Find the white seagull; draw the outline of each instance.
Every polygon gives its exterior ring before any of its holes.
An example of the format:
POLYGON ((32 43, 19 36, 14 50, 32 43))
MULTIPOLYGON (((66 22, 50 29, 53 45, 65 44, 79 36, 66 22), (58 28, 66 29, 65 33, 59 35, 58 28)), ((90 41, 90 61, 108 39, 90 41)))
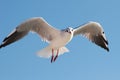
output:
POLYGON ((87 38, 94 43, 108 51, 109 51, 108 44, 108 42, 105 36, 104 30, 103 29, 101 25, 97 22, 92 22, 92 21, 85 24, 81 26, 79 26, 75 28, 68 27, 68 28, 61 30, 59 30, 55 28, 50 25, 41 17, 37 17, 29 19, 28 20, 24 22, 19 25, 5 38, 0 46, 0 48, 4 47, 22 38, 30 32, 30 31, 35 32, 45 41, 49 43, 49 45, 43 49, 38 52, 37 54, 38 56, 47 58, 51 57, 51 62, 54 62, 57 58, 60 55, 66 52, 69 52, 69 50, 65 47, 71 40, 74 36, 81 35, 85 36, 87 38))

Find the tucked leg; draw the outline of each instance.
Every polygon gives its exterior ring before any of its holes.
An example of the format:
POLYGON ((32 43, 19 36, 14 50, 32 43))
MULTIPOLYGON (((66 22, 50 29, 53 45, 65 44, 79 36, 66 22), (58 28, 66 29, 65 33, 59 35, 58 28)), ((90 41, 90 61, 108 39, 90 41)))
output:
POLYGON ((54 59, 54 49, 52 49, 52 53, 51 62, 52 63, 54 59))
POLYGON ((57 57, 58 59, 59 49, 57 49, 57 53, 54 59, 54 61, 56 61, 57 57))

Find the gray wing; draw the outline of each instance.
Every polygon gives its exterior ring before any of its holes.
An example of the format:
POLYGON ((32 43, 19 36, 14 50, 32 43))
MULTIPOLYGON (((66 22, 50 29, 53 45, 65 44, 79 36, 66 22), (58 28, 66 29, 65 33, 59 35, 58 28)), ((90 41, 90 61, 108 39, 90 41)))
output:
POLYGON ((79 35, 80 35, 80 34, 84 36, 94 43, 103 48, 107 50, 108 51, 109 51, 108 44, 108 42, 105 36, 103 29, 99 23, 95 22, 90 22, 86 24, 78 27, 74 29, 74 33, 73 34, 74 36, 79 35))
POLYGON ((22 38, 26 35, 28 34, 28 32, 32 31, 38 33, 42 39, 48 42, 52 41, 58 34, 59 36, 60 31, 54 28, 50 25, 42 18, 34 18, 30 19, 24 22, 19 25, 17 25, 19 26, 15 28, 17 29, 15 29, 5 38, 0 46, 0 48, 4 47, 22 38))

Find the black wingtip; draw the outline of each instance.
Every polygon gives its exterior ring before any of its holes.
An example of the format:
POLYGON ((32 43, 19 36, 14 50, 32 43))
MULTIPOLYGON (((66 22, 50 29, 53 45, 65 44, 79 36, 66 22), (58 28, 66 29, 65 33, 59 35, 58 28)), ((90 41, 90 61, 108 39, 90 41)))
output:
POLYGON ((3 41, 3 42, 0 46, 0 48, 5 47, 4 43, 7 39, 7 36, 3 41))
POLYGON ((109 52, 109 48, 107 48, 108 53, 109 52))
POLYGON ((105 44, 101 44, 98 46, 100 46, 106 50, 108 53, 110 51, 108 47, 108 44, 103 42, 105 44))
POLYGON ((101 36, 104 43, 103 49, 104 48, 109 52, 108 44, 108 40, 105 40, 103 36, 101 36))
POLYGON ((2 45, 0 45, 0 50, 2 47, 2 45))
POLYGON ((0 49, 5 46, 2 44, 0 45, 0 49))
POLYGON ((98 36, 94 36, 92 39, 92 43, 93 42, 102 48, 103 48, 108 52, 109 52, 108 43, 108 41, 104 39, 105 38, 101 35, 96 35, 98 36))
POLYGON ((6 42, 8 38, 7 36, 3 41, 1 45, 0 44, 0 49, 8 45, 8 43, 6 43, 6 42))
POLYGON ((110 51, 108 47, 104 47, 104 48, 108 53, 110 51))

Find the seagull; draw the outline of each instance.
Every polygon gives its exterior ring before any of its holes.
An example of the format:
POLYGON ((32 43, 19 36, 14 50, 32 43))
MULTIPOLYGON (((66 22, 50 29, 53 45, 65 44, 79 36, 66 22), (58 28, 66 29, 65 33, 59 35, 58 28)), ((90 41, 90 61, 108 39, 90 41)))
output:
POLYGON ((37 54, 39 57, 50 58, 51 56, 51 63, 56 61, 55 60, 58 58, 59 55, 66 53, 64 52, 69 52, 69 51, 65 46, 71 41, 73 37, 78 35, 82 35, 84 36, 92 42, 108 51, 109 51, 108 44, 108 40, 106 39, 104 31, 101 25, 99 24, 101 23, 91 21, 86 23, 86 24, 79 26, 75 28, 68 27, 68 28, 60 30, 55 28, 49 24, 41 17, 34 17, 25 21, 19 25, 5 38, 4 39, 1 45, 0 44, 0 48, 4 47, 10 44, 19 40, 25 36, 30 32, 34 32, 38 34, 41 38, 44 41, 49 43, 49 45, 41 50, 37 52, 37 54))

